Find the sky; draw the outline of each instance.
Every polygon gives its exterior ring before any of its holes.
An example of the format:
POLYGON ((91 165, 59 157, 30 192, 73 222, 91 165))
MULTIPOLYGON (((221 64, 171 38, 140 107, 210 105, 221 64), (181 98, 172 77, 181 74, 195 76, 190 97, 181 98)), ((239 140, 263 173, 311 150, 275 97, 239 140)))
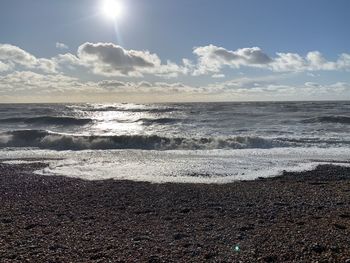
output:
POLYGON ((1 0, 0 8, 0 102, 159 102, 222 101, 246 101, 265 100, 269 101, 300 100, 350 100, 350 36, 349 32, 350 18, 350 1, 342 0, 190 0, 1 0))

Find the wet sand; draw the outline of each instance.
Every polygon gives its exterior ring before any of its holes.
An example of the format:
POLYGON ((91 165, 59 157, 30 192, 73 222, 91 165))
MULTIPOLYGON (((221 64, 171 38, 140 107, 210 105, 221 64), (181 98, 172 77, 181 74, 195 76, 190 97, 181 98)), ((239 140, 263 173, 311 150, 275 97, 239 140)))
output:
POLYGON ((155 184, 125 181, 90 181, 61 177, 48 177, 31 174, 33 170, 40 168, 43 163, 14 165, 0 164, 0 262, 204 262, 350 262, 350 168, 323 165, 312 171, 300 173, 285 173, 281 176, 273 178, 239 182, 224 185, 184 184, 155 184))

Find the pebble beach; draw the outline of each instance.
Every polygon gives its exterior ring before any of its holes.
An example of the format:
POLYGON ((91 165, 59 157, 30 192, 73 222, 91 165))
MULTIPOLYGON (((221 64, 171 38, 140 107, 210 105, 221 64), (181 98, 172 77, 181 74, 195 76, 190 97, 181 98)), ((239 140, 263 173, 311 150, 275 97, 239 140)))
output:
POLYGON ((46 165, 40 162, 25 164, 0 164, 0 262, 204 262, 350 262, 350 168, 327 165, 318 166, 315 170, 298 173, 284 172, 281 176, 250 181, 240 181, 228 184, 156 184, 139 182, 107 180, 103 181, 87 181, 57 176, 44 176, 33 174, 34 170, 42 168, 46 165))

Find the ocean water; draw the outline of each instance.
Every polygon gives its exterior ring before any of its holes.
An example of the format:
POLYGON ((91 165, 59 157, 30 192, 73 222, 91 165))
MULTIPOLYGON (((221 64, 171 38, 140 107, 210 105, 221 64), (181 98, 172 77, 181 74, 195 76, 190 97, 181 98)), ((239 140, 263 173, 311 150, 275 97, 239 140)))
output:
POLYGON ((230 103, 139 104, 0 104, 0 160, 7 161, 15 159, 22 162, 45 158, 50 166, 36 173, 48 175, 63 175, 91 180, 110 179, 120 179, 155 182, 212 183, 224 183, 245 179, 278 175, 284 170, 295 171, 310 169, 321 163, 338 163, 346 166, 350 158, 350 102, 234 102, 230 103))

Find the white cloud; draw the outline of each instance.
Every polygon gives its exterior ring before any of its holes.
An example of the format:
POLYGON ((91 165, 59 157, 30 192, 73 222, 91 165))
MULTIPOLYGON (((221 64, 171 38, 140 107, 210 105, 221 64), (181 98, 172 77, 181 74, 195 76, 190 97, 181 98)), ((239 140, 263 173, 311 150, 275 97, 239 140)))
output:
POLYGON ((169 60, 162 62, 158 55, 145 50, 129 50, 117 45, 110 43, 84 43, 79 47, 76 55, 70 53, 60 54, 52 58, 38 58, 26 51, 18 47, 8 44, 0 44, 0 72, 8 71, 12 69, 34 69, 49 73, 57 73, 57 69, 63 69, 72 70, 77 67, 81 67, 81 73, 88 69, 93 73, 100 76, 115 77, 137 77, 152 76, 166 78, 175 78, 180 76, 189 75, 195 76, 204 75, 211 75, 212 78, 222 78, 226 76, 221 72, 224 67, 234 68, 249 67, 259 68, 275 72, 308 72, 308 73, 320 71, 350 71, 350 54, 344 53, 339 56, 337 60, 333 61, 329 61, 318 51, 312 51, 303 56, 296 53, 276 53, 276 57, 271 57, 264 52, 259 47, 243 48, 233 51, 212 45, 198 47, 194 48, 193 52, 196 57, 196 61, 192 61, 188 59, 182 59, 182 64, 177 64, 169 60))
POLYGON ((115 81, 103 80, 105 81, 97 82, 98 86, 107 91, 113 92, 124 93, 138 93, 157 94, 161 93, 165 94, 184 93, 190 93, 197 92, 198 88, 189 86, 190 85, 185 85, 181 83, 175 83, 157 82, 151 83, 146 81, 134 82, 129 82, 115 81))
POLYGON ((43 70, 43 71, 48 73, 52 73, 56 71, 56 66, 54 62, 48 59, 42 58, 37 58, 31 54, 23 50, 18 47, 8 44, 0 44, 0 60, 4 61, 9 65, 14 65, 14 64, 22 66, 26 68, 43 70))
POLYGON ((58 42, 56 42, 56 48, 61 49, 69 49, 69 48, 66 44, 58 42))
POLYGON ((81 60, 76 56, 70 53, 66 53, 64 54, 60 54, 52 58, 52 61, 56 64, 58 68, 62 70, 62 69, 66 68, 71 71, 76 69, 78 67, 82 67, 85 71, 88 66, 85 62, 81 60))
POLYGON ((104 92, 138 94, 182 94, 180 95, 192 94, 194 100, 198 96, 211 96, 215 99, 217 96, 223 99, 255 99, 259 100, 264 99, 277 99, 282 98, 289 99, 293 98, 297 95, 303 98, 316 98, 320 95, 325 96, 342 98, 345 95, 350 97, 350 83, 340 82, 326 85, 313 82, 307 82, 302 85, 293 85, 281 84, 277 76, 269 76, 258 78, 239 78, 228 81, 198 87, 182 84, 184 83, 174 83, 158 82, 152 83, 144 81, 138 82, 127 82, 107 80, 99 82, 98 85, 104 92))
POLYGON ((114 80, 102 80, 104 81, 100 81, 98 84, 100 87, 108 89, 116 89, 120 87, 124 87, 126 86, 126 82, 114 80))
POLYGON ((78 79, 67 76, 60 74, 41 74, 29 71, 15 71, 4 76, 0 76, 0 90, 3 92, 7 91, 9 96, 19 92, 25 94, 31 94, 35 93, 39 94, 44 93, 65 92, 69 92, 73 90, 84 89, 88 87, 88 85, 85 86, 82 82, 81 84, 78 79))
POLYGON ((277 53, 277 57, 273 59, 273 62, 269 65, 272 70, 278 72, 286 72, 323 71, 350 71, 350 55, 345 53, 340 55, 337 60, 333 61, 329 61, 318 51, 312 51, 307 53, 305 57, 300 56, 299 54, 293 53, 277 53))
POLYGON ((165 82, 154 82, 142 81, 136 82, 113 80, 106 80, 97 82, 91 81, 83 81, 77 78, 71 77, 61 74, 41 74, 28 71, 16 71, 0 77, 0 98, 4 99, 12 98, 13 100, 20 98, 33 97, 40 101, 44 98, 60 98, 66 100, 75 99, 92 101, 101 96, 105 99, 132 98, 143 96, 151 100, 153 99, 157 100, 157 96, 172 96, 170 98, 186 98, 193 101, 198 99, 213 100, 274 100, 304 98, 302 99, 333 98, 341 99, 350 98, 350 83, 344 82, 338 82, 331 84, 322 84, 314 82, 307 82, 302 85, 290 85, 284 84, 275 76, 271 76, 260 78, 238 78, 223 82, 219 82, 198 87, 178 82, 171 83, 165 82))
POLYGON ((322 75, 320 74, 309 72, 307 72, 306 75, 310 77, 317 78, 315 77, 319 77, 322 75))
POLYGON ((0 60, 4 60, 16 63, 21 65, 24 66, 34 68, 37 62, 37 61, 36 57, 25 51, 15 46, 7 44, 0 44, 0 60))
POLYGON ((212 78, 223 78, 226 76, 223 74, 214 74, 213 73, 212 78))
POLYGON ((321 86, 317 83, 315 82, 306 82, 304 85, 307 87, 312 87, 312 88, 321 86))
MULTIPOLYGON (((110 96, 122 96, 143 94, 149 99, 153 98, 154 94, 169 95, 187 96, 188 100, 201 96, 207 96, 208 100, 219 97, 223 100, 248 99, 260 99, 268 97, 272 99, 295 98, 303 98, 316 99, 320 96, 336 97, 340 99, 350 98, 350 85, 346 82, 337 82, 327 85, 317 82, 320 71, 350 71, 350 54, 343 53, 334 61, 328 61, 319 51, 312 51, 303 56, 296 53, 277 53, 275 57, 268 56, 259 47, 244 48, 233 51, 211 45, 195 48, 193 52, 198 57, 196 62, 183 58, 181 65, 168 61, 161 61, 158 55, 147 51, 131 50, 109 43, 85 43, 79 47, 76 55, 70 53, 60 54, 52 58, 38 58, 21 48, 7 44, 0 44, 0 97, 11 96, 40 96, 44 94, 55 98, 56 93, 66 97, 74 93, 77 99, 81 96, 93 97, 103 94, 106 99, 110 96), (272 71, 273 75, 259 78, 245 77, 220 82, 220 78, 227 78, 221 71, 225 66, 229 68, 252 67, 272 71), (214 79, 212 84, 203 84, 199 87, 169 80, 158 81, 155 77, 172 78, 184 75, 201 75, 206 73, 214 79), (310 76, 314 77, 313 82, 306 82, 301 85, 286 85, 294 75, 290 72, 305 72, 310 76), (99 81, 82 81, 82 79, 101 79, 101 76, 108 76, 109 80, 99 81), (74 68, 79 68, 76 72, 81 78, 68 76, 74 68), (124 77, 142 77, 141 81, 123 81, 132 79, 124 77), (66 74, 58 73, 57 69, 61 69, 66 74), (88 75, 92 72, 100 77, 88 75), (288 82, 282 79, 288 76, 288 82), (122 76, 122 81, 115 77, 122 76)), ((188 76, 182 80, 190 80, 188 76)))
POLYGON ((212 74, 216 75, 220 73, 223 67, 227 66, 232 68, 249 67, 261 68, 277 72, 293 72, 316 71, 323 71, 350 70, 350 54, 342 53, 336 61, 329 61, 318 51, 311 51, 304 57, 296 53, 276 53, 276 57, 271 57, 262 51, 259 47, 245 48, 238 49, 234 51, 228 50, 222 47, 218 47, 213 45, 207 45, 209 46, 196 47, 193 52, 197 57, 197 62, 193 70, 193 75, 197 76, 207 74, 212 74))
MULTIPOLYGON (((347 90, 350 90, 350 83, 342 82, 337 82, 328 86, 330 87, 329 88, 333 90, 331 91, 338 92, 343 92, 347 90)), ((344 97, 343 99, 345 99, 344 97)))
POLYGON ((311 70, 336 70, 337 68, 337 63, 335 62, 331 62, 327 61, 319 51, 312 51, 307 54, 306 59, 311 70))
POLYGON ((54 60, 42 58, 38 58, 37 61, 36 68, 41 70, 47 73, 56 73, 57 64, 56 64, 54 60))
POLYGON ((108 94, 134 93, 135 94, 142 93, 153 94, 157 93, 172 94, 181 92, 184 93, 188 93, 193 92, 195 88, 179 83, 156 82, 152 83, 144 81, 136 82, 127 82, 112 80, 106 80, 98 82, 89 81, 85 82, 73 77, 71 77, 61 74, 41 74, 28 71, 16 71, 0 77, 0 94, 5 95, 30 95, 69 94, 87 94, 94 95, 103 93, 108 94))
POLYGON ((292 72, 299 71, 304 71, 306 67, 306 63, 304 59, 298 54, 294 53, 277 53, 277 56, 273 61, 269 67, 271 70, 279 72, 283 72, 294 71, 292 72))
POLYGON ((340 55, 338 60, 337 61, 338 68, 348 70, 349 72, 350 68, 350 54, 349 54, 344 53, 340 55))
POLYGON ((13 67, 11 65, 7 64, 4 63, 0 61, 0 72, 8 71, 13 67))

